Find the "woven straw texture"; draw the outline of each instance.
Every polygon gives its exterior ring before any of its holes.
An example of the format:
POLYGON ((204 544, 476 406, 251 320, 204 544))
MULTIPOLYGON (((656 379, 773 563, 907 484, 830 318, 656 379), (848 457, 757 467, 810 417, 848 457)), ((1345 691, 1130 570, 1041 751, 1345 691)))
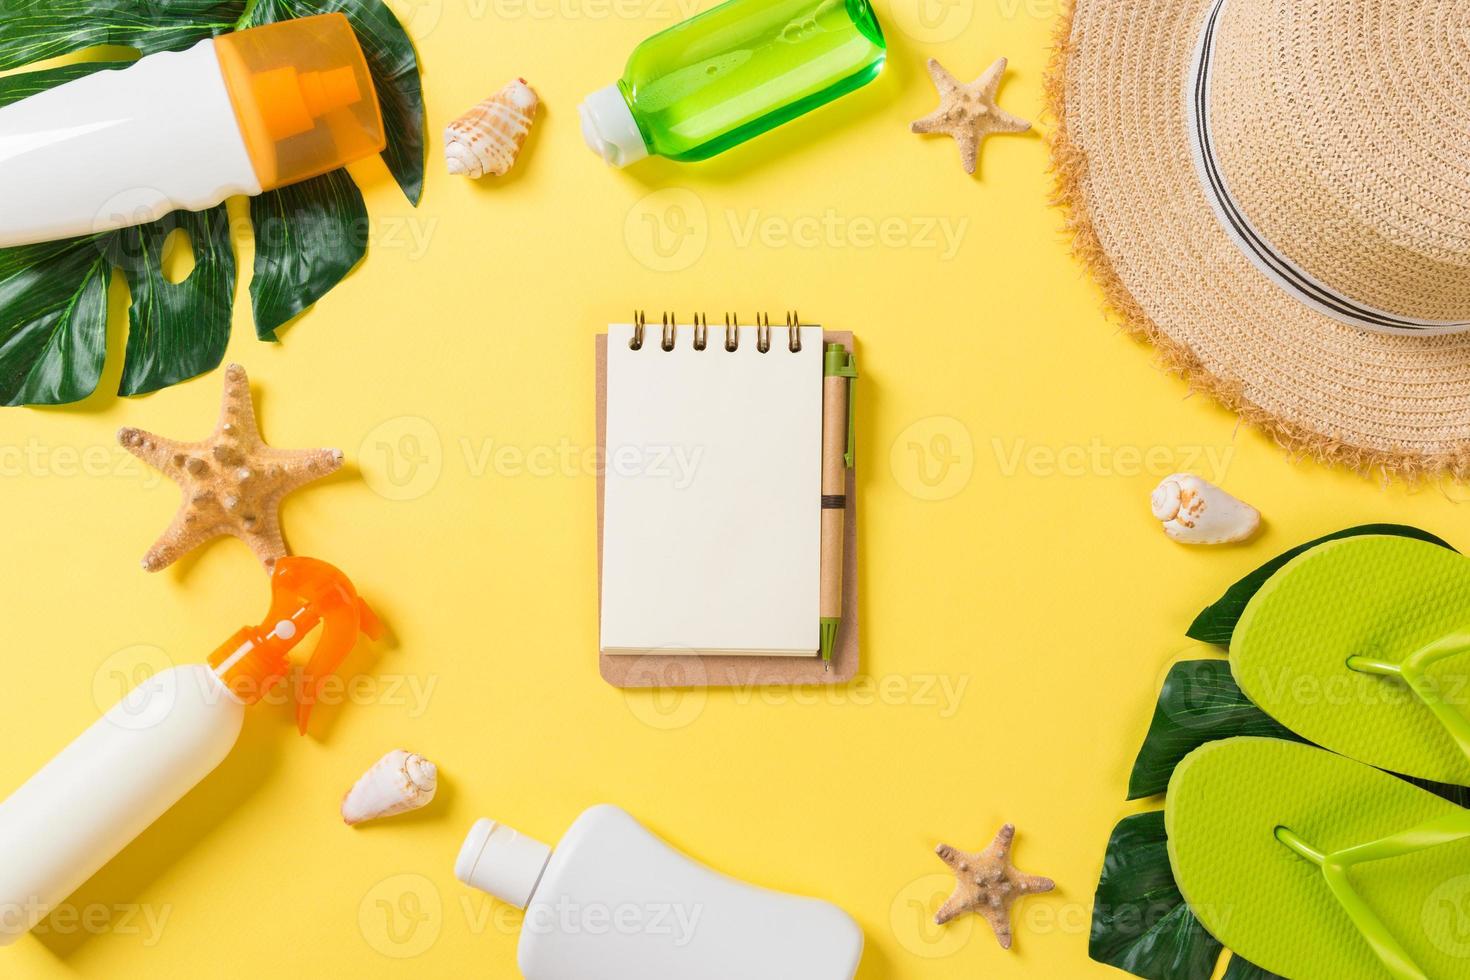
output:
MULTIPOLYGON (((1066 208, 1076 254, 1099 280, 1111 305, 1133 332, 1157 344, 1165 364, 1294 451, 1357 469, 1413 478, 1443 474, 1470 478, 1470 335, 1421 337, 1373 334, 1314 312, 1262 275, 1224 232, 1204 195, 1191 157, 1184 93, 1210 0, 1076 0, 1061 22, 1048 82, 1058 202, 1066 208)), ((1431 319, 1470 318, 1470 83, 1470 5, 1399 0, 1230 0, 1221 23, 1215 91, 1225 111, 1212 111, 1230 189, 1275 246, 1320 280, 1385 311, 1431 319)))
POLYGON ((1226 3, 1220 22, 1210 116, 1230 192, 1259 231, 1293 262, 1342 294, 1380 310, 1417 319, 1462 322, 1470 319, 1470 68, 1470 4, 1342 0, 1297 0, 1287 3, 1235 0, 1226 3))

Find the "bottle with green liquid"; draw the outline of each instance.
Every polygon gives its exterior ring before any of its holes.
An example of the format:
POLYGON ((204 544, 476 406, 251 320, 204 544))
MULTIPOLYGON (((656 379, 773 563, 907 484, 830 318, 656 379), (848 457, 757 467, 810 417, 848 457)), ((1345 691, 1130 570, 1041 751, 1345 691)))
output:
POLYGON ((647 39, 634 50, 621 79, 589 96, 578 108, 587 144, 610 164, 623 167, 651 154, 686 162, 706 159, 861 87, 880 73, 886 56, 883 34, 868 0, 731 0, 647 39))

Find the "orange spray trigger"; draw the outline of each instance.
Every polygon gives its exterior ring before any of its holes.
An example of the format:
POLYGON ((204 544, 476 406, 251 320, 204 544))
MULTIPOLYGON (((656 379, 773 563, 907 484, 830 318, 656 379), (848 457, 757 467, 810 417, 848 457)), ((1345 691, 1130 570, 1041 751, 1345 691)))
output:
POLYGON ((288 654, 318 623, 323 627, 322 636, 303 670, 302 687, 298 694, 297 722, 300 732, 305 735, 309 718, 327 678, 334 673, 355 645, 359 631, 374 640, 382 634, 381 621, 358 595, 350 580, 334 566, 312 558, 286 557, 278 560, 271 577, 272 605, 261 626, 243 628, 211 655, 209 662, 232 693, 246 704, 256 703, 289 672, 288 654))

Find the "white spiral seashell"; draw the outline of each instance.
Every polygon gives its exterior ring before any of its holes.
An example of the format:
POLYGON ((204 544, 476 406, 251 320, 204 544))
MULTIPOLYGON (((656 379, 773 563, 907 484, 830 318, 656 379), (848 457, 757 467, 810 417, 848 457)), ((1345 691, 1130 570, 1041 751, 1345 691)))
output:
POLYGON ((450 173, 477 179, 487 174, 502 176, 512 168, 528 136, 540 100, 524 79, 517 79, 448 125, 444 133, 446 162, 450 173))
POLYGON ((395 750, 384 757, 369 770, 344 797, 342 811, 343 820, 350 825, 416 810, 431 802, 437 790, 437 767, 424 757, 402 750, 395 750))
POLYGON ((1257 509, 1239 500, 1211 483, 1191 474, 1176 474, 1165 478, 1152 493, 1151 502, 1153 516, 1162 522, 1165 533, 1173 540, 1188 544, 1222 544, 1243 541, 1251 537, 1261 525, 1261 515, 1257 509))

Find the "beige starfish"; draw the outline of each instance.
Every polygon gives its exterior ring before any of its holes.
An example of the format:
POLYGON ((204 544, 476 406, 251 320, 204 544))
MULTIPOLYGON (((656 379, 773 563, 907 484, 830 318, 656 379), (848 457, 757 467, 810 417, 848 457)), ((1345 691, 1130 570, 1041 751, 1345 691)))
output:
POLYGON ((935 852, 955 872, 958 882, 956 890, 935 917, 936 923, 942 925, 967 912, 975 912, 983 916, 994 930, 1002 948, 1011 949, 1010 905, 1026 895, 1051 891, 1055 886, 1051 879, 1023 874, 1010 863, 1010 852, 1015 832, 1013 824, 1005 824, 987 850, 977 854, 963 852, 942 844, 935 852))
POLYGON ((999 59, 976 81, 967 85, 958 81, 937 60, 930 58, 928 68, 941 99, 941 106, 934 112, 910 125, 913 133, 941 133, 953 136, 960 149, 964 168, 969 175, 975 173, 981 143, 993 133, 1018 133, 1028 131, 1032 124, 999 108, 995 102, 998 90, 1008 65, 1007 58, 999 59))
POLYGON ((246 372, 239 364, 228 365, 222 411, 213 435, 199 442, 179 442, 129 427, 119 430, 118 441, 132 454, 177 482, 183 493, 183 503, 170 526, 141 561, 144 569, 151 572, 163 569, 194 548, 224 534, 241 538, 269 570, 288 552, 279 524, 279 505, 287 494, 340 468, 344 454, 337 449, 281 450, 265 445, 260 436, 246 372))

